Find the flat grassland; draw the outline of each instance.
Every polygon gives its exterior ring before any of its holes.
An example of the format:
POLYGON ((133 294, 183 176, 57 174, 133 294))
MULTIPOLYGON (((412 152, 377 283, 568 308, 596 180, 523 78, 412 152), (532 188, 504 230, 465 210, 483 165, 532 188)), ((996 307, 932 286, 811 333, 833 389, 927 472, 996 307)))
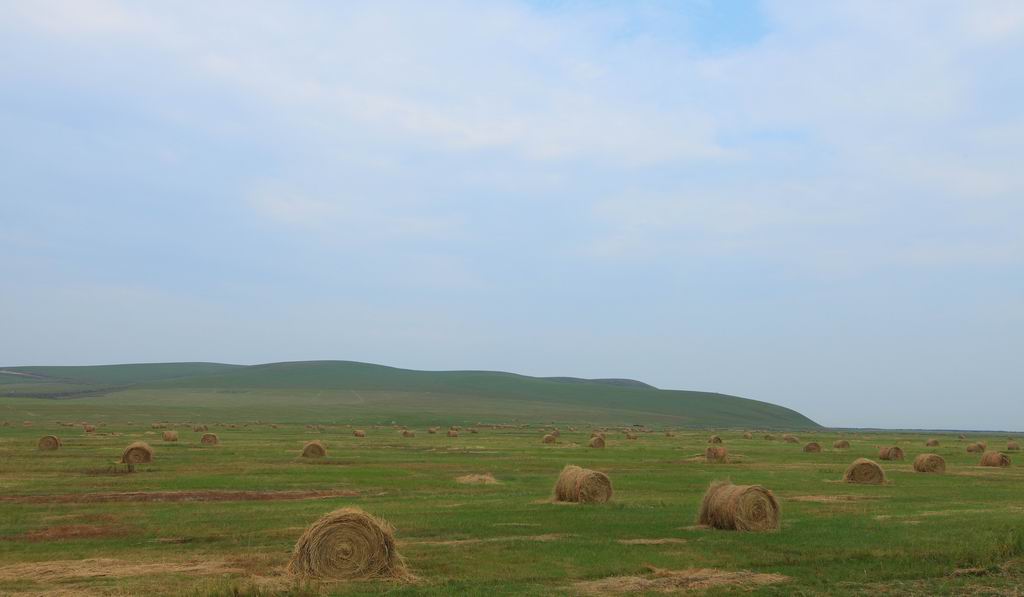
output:
POLYGON ((190 406, 191 417, 174 410, 93 400, 1 399, 0 432, 0 594, 224 595, 255 594, 453 594, 524 595, 638 593, 678 590, 699 594, 813 595, 946 594, 1020 595, 1024 578, 1024 471, 1016 461, 1010 468, 984 468, 965 449, 969 441, 987 441, 991 450, 1006 448, 1007 435, 972 436, 961 442, 953 435, 799 431, 799 445, 764 438, 742 439, 743 430, 681 430, 669 438, 660 427, 628 441, 619 428, 609 430, 606 450, 585 447, 592 426, 561 419, 559 444, 541 444, 544 426, 536 422, 529 428, 463 430, 458 438, 427 433, 427 419, 406 422, 417 436, 403 439, 387 415, 344 423, 345 412, 296 412, 254 400, 250 409, 190 406), (297 583, 284 570, 297 537, 319 516, 343 506, 357 506, 394 524, 400 551, 418 581, 297 583), (760 534, 710 530, 695 526, 700 500, 709 483, 721 479, 773 489, 782 507, 782 530, 760 534), (566 463, 606 471, 615 486, 613 501, 600 505, 560 505, 549 502, 555 478, 566 463), (860 486, 839 482, 847 465, 859 456, 877 459, 878 446, 899 445, 907 453, 904 462, 881 462, 890 481, 885 486, 860 486), (125 446, 140 439, 155 449, 155 460, 130 474, 115 462, 125 446), (913 473, 913 456, 927 451, 943 455, 949 468, 945 474, 913 473), (709 465, 701 458, 710 433, 721 435, 733 462, 709 465), (313 438, 325 442, 329 456, 315 461, 298 457, 303 443, 313 438), (204 447, 189 423, 208 424, 221 445, 204 447), (64 445, 54 452, 37 451, 36 441, 45 434, 58 434, 64 445), (179 432, 179 442, 164 442, 151 424, 161 420, 179 432), (491 473, 497 484, 462 484, 457 476, 491 473), (58 425, 57 421, 94 423, 96 432, 58 425), (803 453, 806 441, 820 442, 823 453, 803 453), (848 438, 851 449, 833 450, 833 440, 848 438), (924 448, 926 437, 939 438, 939 448, 924 448), (352 437, 354 428, 366 429, 366 438, 352 437))

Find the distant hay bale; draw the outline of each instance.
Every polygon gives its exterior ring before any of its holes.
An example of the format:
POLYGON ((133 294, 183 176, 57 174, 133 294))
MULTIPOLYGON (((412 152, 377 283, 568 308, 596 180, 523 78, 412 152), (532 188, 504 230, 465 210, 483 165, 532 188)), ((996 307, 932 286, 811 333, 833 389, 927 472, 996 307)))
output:
POLYGON ((984 453, 980 461, 980 466, 995 467, 1008 467, 1011 463, 1010 458, 1006 455, 999 452, 989 451, 984 453))
POLYGON ((611 498, 613 491, 611 481, 605 473, 582 468, 574 465, 567 465, 561 472, 556 483, 554 491, 556 501, 580 503, 605 503, 611 498))
POLYGON ((728 462, 728 451, 726 447, 719 445, 712 445, 707 447, 705 454, 705 460, 709 463, 724 463, 728 462))
POLYGON ((452 431, 461 431, 462 429, 462 427, 461 426, 453 425, 454 426, 450 426, 449 430, 452 431))
POLYGON ((671 431, 666 431, 665 433, 665 437, 675 437, 676 435, 677 434, 671 431))
POLYGON ((587 445, 591 448, 605 448, 606 443, 604 437, 600 435, 596 435, 598 436, 591 437, 587 445))
POLYGON ((707 443, 712 444, 721 444, 722 440, 720 436, 716 435, 711 435, 707 441, 707 443))
POLYGON ((604 438, 605 436, 603 432, 597 431, 592 431, 590 435, 591 438, 598 437, 604 438))
POLYGON ((207 432, 209 428, 205 425, 196 425, 194 426, 193 427, 193 432, 200 433, 207 432))
POLYGON ((40 438, 37 445, 39 451, 50 451, 59 449, 62 445, 60 440, 57 436, 51 435, 47 435, 40 438))
POLYGON ((215 445, 219 444, 219 439, 217 435, 212 433, 205 433, 201 438, 201 443, 205 445, 215 445))
POLYGON ((459 433, 457 430, 453 429, 449 429, 447 433, 447 436, 451 438, 459 437, 459 433))
POLYGON ((161 429, 166 428, 166 424, 156 423, 152 423, 151 426, 152 429, 161 429))
POLYGON ((803 448, 803 452, 808 453, 819 453, 823 450, 820 444, 816 442, 808 442, 803 448))
POLYGON ((96 428, 94 425, 86 424, 82 426, 85 433, 91 433, 95 432, 96 428))
POLYGON ((132 443, 126 447, 121 456, 121 462, 125 464, 132 465, 152 462, 154 453, 152 448, 145 442, 138 441, 132 443))
POLYGON ((305 444, 302 451, 302 457, 309 458, 318 458, 326 456, 326 448, 322 442, 318 440, 312 440, 305 444))
POLYGON ((1016 441, 1009 441, 1007 445, 1007 451, 1020 451, 1020 444, 1016 441))
POLYGON ((429 434, 434 434, 438 433, 439 429, 440 428, 435 427, 431 427, 427 429, 429 434))
POLYGON ((958 436, 958 440, 965 440, 967 439, 965 435, 963 434, 959 434, 958 436))
POLYGON ((468 428, 469 433, 474 434, 478 434, 479 432, 477 428, 468 428))
POLYGON ((415 432, 411 430, 403 430, 401 433, 402 437, 406 438, 410 438, 415 437, 415 432))
POLYGON ((743 435, 743 439, 745 439, 750 440, 748 439, 753 439, 753 435, 749 432, 745 432, 743 435))
POLYGON ((469 474, 456 477, 456 482, 463 484, 497 484, 498 482, 491 473, 485 473, 481 474, 469 474))
POLYGON ((794 444, 799 443, 799 439, 795 436, 788 434, 784 435, 783 436, 783 441, 787 443, 792 443, 794 444))
POLYGON ((844 439, 845 440, 838 440, 833 443, 833 449, 849 449, 851 445, 849 441, 844 439))
POLYGON ((637 434, 626 432, 625 435, 625 439, 630 440, 634 440, 638 439, 638 438, 637 434))
POLYGON ((946 469, 946 464, 944 459, 939 455, 927 453, 918 455, 913 462, 913 467, 916 472, 929 473, 944 473, 946 469))
POLYGON ((392 528, 390 524, 357 508, 342 508, 325 515, 308 527, 298 540, 287 568, 289 573, 305 578, 344 579, 349 580, 405 577, 408 573, 403 560, 397 550, 392 528))
POLYGON ((966 451, 969 453, 982 453, 986 451, 986 445, 981 442, 976 442, 978 443, 973 443, 967 446, 966 451))
POLYGON ((879 451, 879 459, 884 460, 891 461, 904 459, 904 453, 902 449, 896 446, 889 447, 882 447, 879 451))
POLYGON ((162 433, 162 437, 163 441, 168 442, 177 442, 179 440, 177 431, 167 430, 162 433))
POLYGON ((554 435, 550 434, 545 434, 542 439, 543 444, 552 444, 556 443, 557 438, 554 435))
POLYGON ((763 437, 763 439, 770 441, 774 440, 775 439, 773 435, 771 434, 765 434, 763 437))
POLYGON ((353 431, 353 435, 356 437, 360 437, 361 438, 366 437, 366 434, 364 430, 363 430, 358 429, 353 431))
POLYGON ((863 458, 857 458, 846 470, 843 478, 844 482, 860 484, 881 484, 885 483, 885 474, 882 468, 876 462, 863 458))
POLYGON ((557 437, 555 438, 560 437, 560 433, 559 429, 555 428, 549 432, 549 434, 554 436, 557 437))
POLYGON ((938 447, 940 444, 939 440, 933 438, 929 438, 925 443, 926 447, 938 447))
POLYGON ((717 529, 747 531, 768 531, 777 530, 780 525, 780 510, 778 502, 771 491, 759 485, 736 485, 726 482, 713 482, 703 497, 699 517, 699 523, 717 529))

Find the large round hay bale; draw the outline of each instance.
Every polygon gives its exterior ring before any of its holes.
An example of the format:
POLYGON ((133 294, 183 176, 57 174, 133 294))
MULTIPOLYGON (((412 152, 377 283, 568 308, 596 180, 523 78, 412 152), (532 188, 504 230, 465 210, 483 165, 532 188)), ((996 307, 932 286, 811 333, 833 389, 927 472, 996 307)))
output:
POLYGON ((47 451, 58 450, 62 445, 60 440, 57 436, 51 435, 47 435, 40 438, 37 444, 38 450, 47 451))
POLYGON ((799 443, 799 439, 795 436, 788 434, 787 434, 783 436, 783 441, 787 443, 792 443, 794 444, 799 443))
POLYGON ((88 424, 84 424, 83 427, 83 431, 86 433, 91 433, 95 432, 96 428, 94 425, 88 424))
POLYGON ((700 524, 723 530, 756 531, 767 531, 776 530, 780 527, 779 505, 771 491, 759 485, 736 485, 726 482, 713 482, 703 497, 699 517, 700 524))
POLYGON ((897 460, 904 460, 904 453, 902 449, 897 446, 891 446, 889 447, 882 447, 879 451, 879 459, 890 461, 897 460))
POLYGON ((434 434, 438 433, 439 429, 440 428, 435 427, 432 427, 428 428, 428 434, 434 434))
POLYGON ((132 465, 152 462, 154 451, 146 442, 137 441, 130 444, 123 452, 121 458, 121 463, 132 465))
POLYGON ((990 451, 984 453, 980 461, 980 466, 997 467, 1008 467, 1011 463, 1010 458, 1006 455, 999 452, 990 451))
POLYGON ((819 453, 823 450, 820 444, 816 442, 808 442, 803 448, 803 452, 808 453, 819 453))
POLYGON ((842 440, 838 440, 833 443, 833 449, 850 449, 850 441, 843 439, 842 440))
POLYGON ((168 442, 178 442, 178 435, 177 431, 169 430, 162 433, 162 437, 163 441, 168 442))
POLYGON ((364 430, 363 430, 358 429, 353 431, 354 438, 355 437, 359 437, 361 438, 366 437, 366 434, 364 430))
POLYGON ((208 431, 208 426, 206 425, 194 425, 193 428, 193 432, 198 433, 203 433, 208 431))
POLYGON ((707 443, 712 444, 720 444, 722 443, 722 439, 720 436, 716 435, 711 435, 707 441, 707 443))
POLYGON ((302 457, 309 458, 318 458, 326 456, 326 447, 320 440, 312 440, 305 444, 302 451, 302 457))
POLYGON ((557 440, 556 436, 555 436, 551 434, 545 434, 542 439, 543 444, 554 444, 557 440))
POLYGON ((458 431, 453 429, 449 429, 447 433, 447 436, 451 438, 459 437, 459 433, 458 431))
POLYGON ((966 451, 969 453, 982 453, 986 451, 986 445, 982 442, 976 442, 978 443, 973 443, 967 446, 966 451))
POLYGON ((885 474, 882 468, 876 462, 863 458, 858 458, 848 467, 844 474, 843 480, 848 483, 865 484, 881 484, 885 483, 885 474))
POLYGON ((217 435, 212 433, 205 433, 201 438, 201 443, 204 445, 216 445, 219 443, 219 439, 217 435))
POLYGON ((726 447, 718 445, 712 445, 707 447, 705 454, 705 460, 709 463, 726 463, 728 460, 728 451, 726 447))
POLYGON ((370 515, 357 508, 342 508, 325 515, 308 527, 298 540, 287 568, 288 572, 299 577, 333 579, 365 579, 402 577, 407 573, 404 562, 397 550, 391 525, 385 521, 370 515))
POLYGON ((925 442, 926 447, 937 447, 941 444, 940 443, 937 439, 931 438, 925 442))
POLYGON ((913 467, 916 472, 929 473, 944 473, 946 469, 946 465, 945 461, 941 456, 934 454, 927 453, 918 455, 913 462, 913 467))
POLYGON ((676 433, 671 431, 665 431, 665 437, 675 437, 676 435, 676 433))
POLYGON ((574 465, 567 465, 560 473, 554 489, 556 501, 582 503, 600 503, 607 502, 611 497, 613 492, 611 481, 605 473, 582 468, 574 465))
POLYGON ((749 440, 753 438, 753 435, 749 432, 745 432, 743 435, 743 439, 745 439, 749 440))
POLYGON ((401 433, 402 437, 409 438, 415 437, 415 432, 411 430, 403 430, 401 433))
POLYGON ((606 443, 604 436, 598 435, 593 437, 589 439, 588 446, 591 448, 604 448, 606 443))
POLYGON ((1007 451, 1020 451, 1020 444, 1016 441, 1009 441, 1007 445, 1007 451))

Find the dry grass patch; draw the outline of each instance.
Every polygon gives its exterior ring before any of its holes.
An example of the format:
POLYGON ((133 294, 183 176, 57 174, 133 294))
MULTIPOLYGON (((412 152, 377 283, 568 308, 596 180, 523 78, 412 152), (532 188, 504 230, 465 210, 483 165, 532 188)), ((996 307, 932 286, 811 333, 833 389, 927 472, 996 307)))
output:
POLYGON ((469 474, 456 477, 456 482, 463 484, 484 484, 488 485, 493 484, 497 484, 500 482, 490 473, 485 473, 483 474, 469 474))
POLYGON ((777 574, 765 574, 746 571, 728 571, 716 569, 706 569, 666 570, 648 566, 649 576, 620 576, 575 583, 574 588, 576 592, 595 595, 618 594, 667 593, 730 587, 746 589, 789 581, 789 577, 777 574))

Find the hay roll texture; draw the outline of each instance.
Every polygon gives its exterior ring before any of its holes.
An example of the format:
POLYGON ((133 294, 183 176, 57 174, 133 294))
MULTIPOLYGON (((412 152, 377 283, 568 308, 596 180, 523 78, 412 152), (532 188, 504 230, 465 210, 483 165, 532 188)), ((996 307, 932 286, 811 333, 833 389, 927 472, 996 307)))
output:
POLYGON ((892 446, 890 447, 884 447, 879 450, 879 458, 882 460, 904 460, 904 453, 902 449, 896 446, 892 446))
POLYGON ((747 432, 743 434, 743 439, 747 439, 748 440, 753 439, 753 435, 751 433, 747 432))
POLYGON ((920 454, 914 459, 913 467, 916 472, 929 473, 944 473, 946 469, 946 465, 945 461, 941 456, 934 454, 920 454))
POLYGON ((162 432, 163 441, 168 442, 174 442, 178 441, 178 435, 177 431, 170 430, 162 432))
POLYGON ((593 437, 589 439, 588 446, 591 448, 605 448, 605 439, 602 435, 598 435, 593 437))
POLYGON ((780 511, 778 502, 770 490, 758 485, 735 485, 725 482, 713 482, 705 494, 701 506, 699 518, 700 523, 717 529, 747 531, 767 531, 778 530, 780 523, 780 511))
POLYGON ((47 435, 40 438, 37 445, 38 450, 47 451, 58 450, 62 444, 58 437, 51 435, 47 435))
POLYGON ((447 436, 451 438, 459 437, 459 433, 457 430, 451 429, 447 431, 447 436))
POLYGON ((707 443, 712 444, 721 444, 722 440, 720 436, 716 435, 713 435, 709 438, 707 443))
POLYGON ((1009 441, 1007 445, 1007 451, 1020 451, 1020 445, 1018 442, 1014 441, 1009 441))
POLYGON ((405 577, 408 572, 395 544, 394 531, 390 524, 357 508, 343 508, 329 513, 310 525, 297 541, 288 568, 289 573, 300 577, 319 579, 344 579, 348 580, 394 578, 405 577))
POLYGON ((706 463, 724 463, 728 462, 728 451, 726 447, 717 445, 712 445, 707 447, 705 454, 706 463))
POLYGON ((121 462, 125 464, 139 464, 152 462, 153 456, 153 450, 147 443, 139 441, 131 443, 122 453, 121 462))
POLYGON ((938 440, 933 438, 928 440, 925 442, 926 447, 938 447, 940 444, 938 440))
POLYGON ((415 432, 410 430, 403 430, 401 433, 402 437, 409 438, 415 437, 415 432))
POLYGON ((982 453, 986 451, 986 445, 981 442, 973 443, 967 446, 966 451, 969 453, 982 453))
POLYGON ((808 442, 803 448, 803 452, 810 453, 821 453, 822 449, 820 444, 816 442, 808 442))
POLYGON ((783 436, 783 440, 787 443, 799 443, 799 439, 795 436, 788 434, 787 434, 783 436))
POLYGON ((217 435, 212 433, 205 433, 201 438, 201 443, 204 445, 216 445, 219 443, 219 439, 217 435))
POLYGON ((326 456, 326 448, 322 442, 318 440, 312 440, 305 444, 302 451, 302 457, 309 458, 317 458, 326 456))
POLYGON ((1010 459, 1007 455, 993 451, 984 453, 980 461, 980 466, 997 467, 1008 467, 1011 463, 1010 459))
POLYGON ((552 444, 556 443, 557 437, 551 434, 547 434, 543 436, 542 441, 545 444, 552 444))
POLYGON ((361 438, 366 437, 366 434, 364 430, 360 430, 358 429, 353 431, 353 433, 354 437, 358 437, 361 438))
POLYGON ((83 425, 83 427, 84 432, 91 433, 95 432, 96 428, 94 425, 87 424, 83 425))
POLYGON ((863 458, 858 458, 846 470, 843 478, 844 482, 862 484, 885 484, 885 474, 882 468, 876 462, 863 458))
POLYGON ((605 473, 582 468, 574 465, 567 465, 561 472, 556 483, 554 491, 556 501, 582 503, 603 503, 608 501, 612 496, 613 491, 611 481, 605 473))
POLYGON ((850 449, 850 442, 847 440, 838 440, 833 443, 833 449, 850 449))

